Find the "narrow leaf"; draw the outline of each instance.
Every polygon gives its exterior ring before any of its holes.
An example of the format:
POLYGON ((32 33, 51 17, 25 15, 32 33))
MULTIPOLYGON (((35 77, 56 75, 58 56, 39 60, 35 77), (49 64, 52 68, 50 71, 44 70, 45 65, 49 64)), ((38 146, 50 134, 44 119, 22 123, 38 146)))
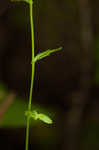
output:
POLYGON ((52 124, 53 122, 51 119, 51 118, 44 114, 38 114, 38 119, 48 124, 52 124))
POLYGON ((52 119, 48 116, 44 114, 40 113, 38 113, 38 112, 34 110, 35 111, 32 111, 28 113, 28 110, 26 115, 31 115, 29 116, 35 120, 39 120, 38 119, 48 124, 52 124, 53 123, 52 119))
POLYGON ((34 59, 34 63, 35 62, 46 57, 55 52, 58 51, 62 50, 62 47, 58 47, 60 48, 50 50, 50 49, 47 50, 36 55, 34 59))

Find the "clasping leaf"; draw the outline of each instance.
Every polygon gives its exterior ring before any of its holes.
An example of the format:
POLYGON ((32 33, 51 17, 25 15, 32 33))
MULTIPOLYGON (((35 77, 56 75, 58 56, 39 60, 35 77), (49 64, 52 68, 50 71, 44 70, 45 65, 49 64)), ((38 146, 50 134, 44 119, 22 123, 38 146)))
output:
POLYGON ((27 117, 29 114, 29 117, 34 119, 35 120, 40 120, 46 123, 47 124, 52 124, 53 123, 52 119, 48 116, 44 114, 40 113, 39 113, 36 111, 26 111, 25 114, 27 117))
POLYGON ((55 52, 58 51, 62 50, 62 47, 58 47, 60 48, 50 50, 50 49, 47 50, 43 52, 41 52, 35 56, 34 61, 35 62, 46 57, 55 52))

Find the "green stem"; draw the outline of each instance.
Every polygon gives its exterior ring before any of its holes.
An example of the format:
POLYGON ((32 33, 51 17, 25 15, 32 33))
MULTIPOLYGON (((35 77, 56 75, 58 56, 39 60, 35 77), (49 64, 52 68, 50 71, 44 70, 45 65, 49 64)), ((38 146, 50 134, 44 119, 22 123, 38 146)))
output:
MULTIPOLYGON (((31 111, 32 95, 33 91, 34 79, 35 65, 34 60, 34 30, 33 15, 33 9, 32 0, 31 1, 29 4, 30 10, 30 20, 31 30, 31 34, 32 48, 32 69, 31 80, 30 93, 29 98, 28 111, 31 111)), ((25 150, 28 150, 29 140, 29 128, 30 118, 31 117, 27 116, 27 120, 26 133, 26 146, 25 150)))

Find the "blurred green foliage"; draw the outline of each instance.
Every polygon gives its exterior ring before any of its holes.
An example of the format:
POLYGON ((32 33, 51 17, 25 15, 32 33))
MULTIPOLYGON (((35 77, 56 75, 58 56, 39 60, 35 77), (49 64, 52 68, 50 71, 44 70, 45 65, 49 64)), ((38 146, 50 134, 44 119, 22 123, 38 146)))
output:
POLYGON ((99 149, 99 122, 89 122, 87 126, 86 125, 86 129, 85 127, 83 132, 85 136, 84 135, 83 142, 82 141, 83 145, 82 149, 87 150, 94 150, 92 149, 97 150, 99 149))
MULTIPOLYGON (((3 117, 0 116, 1 117, 0 120, 0 127, 8 127, 6 128, 11 127, 11 128, 14 127, 22 127, 26 126, 26 121, 25 112, 27 109, 27 104, 24 99, 17 96, 16 96, 13 101, 4 112, 3 117)), ((3 84, 0 84, 0 113, 2 110, 2 106, 8 99, 10 94, 12 93, 14 92, 12 92, 6 88, 3 84)), ((50 116, 48 109, 42 107, 35 104, 33 105, 32 106, 32 110, 38 110, 36 111, 41 112, 45 114, 50 116)), ((33 124, 34 125, 39 123, 40 121, 31 120, 31 124, 33 124)))
POLYGON ((95 70, 95 75, 94 79, 96 84, 99 84, 99 36, 98 36, 95 41, 94 46, 94 56, 95 70))

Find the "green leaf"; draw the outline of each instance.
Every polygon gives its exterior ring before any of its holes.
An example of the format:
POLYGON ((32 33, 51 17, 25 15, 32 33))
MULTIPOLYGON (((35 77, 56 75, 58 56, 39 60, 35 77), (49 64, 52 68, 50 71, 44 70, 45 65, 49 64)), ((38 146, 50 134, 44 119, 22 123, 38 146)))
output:
POLYGON ((52 119, 48 116, 44 114, 40 113, 38 113, 38 112, 34 110, 35 111, 27 111, 26 110, 25 115, 30 117, 34 119, 35 120, 40 120, 47 124, 52 124, 53 123, 52 119))
POLYGON ((60 47, 56 49, 51 49, 53 50, 49 49, 36 55, 34 59, 34 63, 35 62, 46 57, 55 52, 62 50, 62 47, 60 47))
POLYGON ((44 114, 38 114, 38 119, 48 124, 52 124, 53 123, 52 119, 48 116, 44 114))

